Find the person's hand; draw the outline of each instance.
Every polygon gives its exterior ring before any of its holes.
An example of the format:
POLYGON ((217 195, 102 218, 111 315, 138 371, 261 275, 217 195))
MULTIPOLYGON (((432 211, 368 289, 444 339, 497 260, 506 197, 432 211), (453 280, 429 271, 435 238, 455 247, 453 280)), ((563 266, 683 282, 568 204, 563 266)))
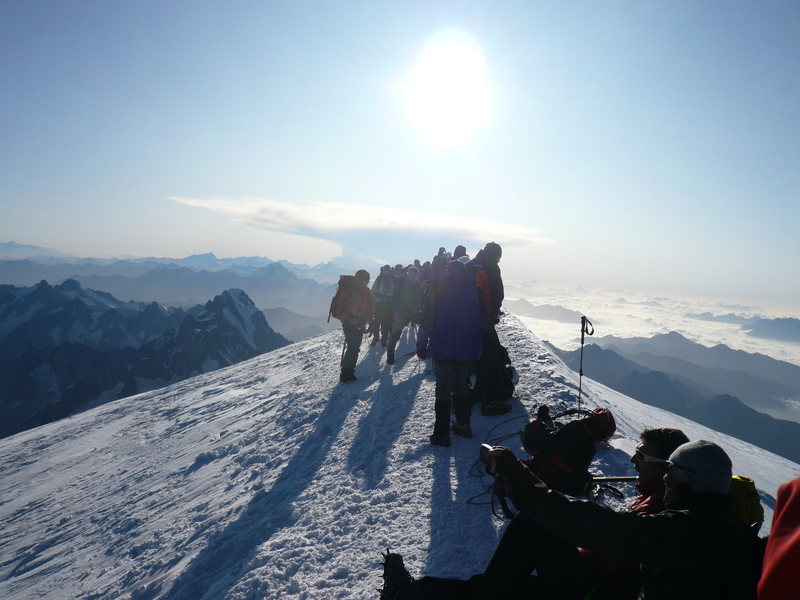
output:
POLYGON ((515 454, 507 448, 501 446, 497 446, 489 453, 492 458, 493 475, 498 476, 505 476, 513 474, 516 470, 520 468, 520 463, 515 454))

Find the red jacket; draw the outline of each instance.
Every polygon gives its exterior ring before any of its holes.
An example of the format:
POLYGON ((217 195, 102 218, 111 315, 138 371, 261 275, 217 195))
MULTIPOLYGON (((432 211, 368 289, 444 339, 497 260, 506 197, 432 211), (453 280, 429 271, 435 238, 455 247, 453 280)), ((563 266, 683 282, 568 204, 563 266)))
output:
POLYGON ((800 477, 780 486, 774 511, 772 525, 765 553, 762 570, 762 575, 758 585, 758 600, 781 600, 795 597, 800 591, 800 477))

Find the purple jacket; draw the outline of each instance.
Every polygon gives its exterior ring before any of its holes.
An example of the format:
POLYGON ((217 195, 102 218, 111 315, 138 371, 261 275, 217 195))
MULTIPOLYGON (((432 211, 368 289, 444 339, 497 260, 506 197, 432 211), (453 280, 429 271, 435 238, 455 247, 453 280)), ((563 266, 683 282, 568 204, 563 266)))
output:
POLYGON ((481 330, 484 320, 480 305, 479 292, 472 279, 461 263, 454 261, 448 269, 444 278, 438 282, 426 311, 425 328, 430 331, 429 354, 432 358, 463 361, 478 360, 481 354, 481 330))

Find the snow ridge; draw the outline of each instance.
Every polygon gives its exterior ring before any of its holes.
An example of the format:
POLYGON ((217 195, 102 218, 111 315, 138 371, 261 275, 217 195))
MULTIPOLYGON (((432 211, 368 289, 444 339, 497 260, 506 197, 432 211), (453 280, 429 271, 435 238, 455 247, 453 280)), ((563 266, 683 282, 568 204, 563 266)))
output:
MULTIPOLYGON (((537 403, 570 404, 577 388, 577 377, 514 317, 505 316, 499 330, 521 375, 512 414, 507 417, 474 417, 475 440, 455 439, 451 449, 426 444, 432 426, 434 381, 426 362, 407 356, 393 366, 385 365, 383 348, 363 346, 355 384, 336 384, 343 337, 338 330, 156 391, 126 398, 0 441, 0 523, 0 597, 12 600, 68 597, 143 600, 371 598, 380 584, 379 551, 389 546, 402 553, 412 574, 466 577, 485 568, 504 525, 492 515, 485 493, 490 480, 476 465, 479 443, 511 436, 502 443, 521 453, 516 435, 537 403)), ((599 450, 592 470, 607 475, 630 474, 628 459, 644 426, 678 426, 693 438, 719 442, 732 456, 735 471, 755 478, 770 518, 777 485, 800 474, 800 466, 674 415, 641 404, 584 378, 585 406, 609 406, 617 418, 618 433, 599 450)), ((397 351, 398 358, 414 350, 414 332, 406 332, 397 351)))

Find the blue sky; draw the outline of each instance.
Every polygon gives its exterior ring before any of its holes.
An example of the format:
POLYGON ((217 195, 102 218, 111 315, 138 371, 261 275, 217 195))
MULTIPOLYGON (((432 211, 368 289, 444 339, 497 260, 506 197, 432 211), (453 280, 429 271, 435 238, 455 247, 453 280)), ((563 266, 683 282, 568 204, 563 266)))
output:
MULTIPOLYGON (((472 251, 493 238, 504 246, 505 276, 551 283, 746 300, 772 300, 800 305, 800 279, 797 275, 800 172, 800 4, 794 1, 550 2, 56 2, 7 0, 0 4, 0 240, 42 245, 82 255, 180 256, 213 250, 218 256, 261 255, 314 264, 340 255, 372 257, 394 263, 430 257, 440 245, 463 243, 472 251), (427 55, 442 41, 464 42, 478 62, 468 75, 484 87, 446 98, 447 109, 419 126, 410 112, 409 91, 427 55), (459 143, 433 141, 430 129, 461 110, 459 143), (484 92, 488 111, 470 122, 471 102, 484 92)), ((438 75, 422 86, 422 103, 435 101, 438 75)))

